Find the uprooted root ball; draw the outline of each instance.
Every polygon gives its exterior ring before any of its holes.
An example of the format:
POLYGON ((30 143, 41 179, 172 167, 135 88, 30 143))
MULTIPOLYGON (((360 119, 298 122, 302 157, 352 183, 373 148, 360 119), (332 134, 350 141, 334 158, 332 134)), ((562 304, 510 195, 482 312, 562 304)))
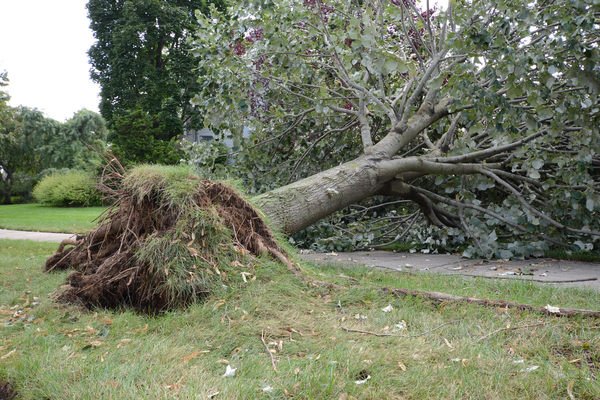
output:
POLYGON ((292 265, 277 244, 270 230, 256 210, 234 190, 223 183, 201 179, 185 167, 140 166, 127 173, 112 171, 104 180, 104 192, 115 200, 115 204, 102 219, 97 228, 74 243, 74 247, 60 246, 57 252, 46 261, 45 271, 72 268, 76 270, 68 278, 68 286, 57 296, 60 301, 81 303, 87 306, 115 307, 128 306, 147 312, 156 312, 178 307, 184 307, 208 294, 214 285, 225 283, 230 272, 239 277, 240 269, 251 255, 269 254, 287 264, 292 265))

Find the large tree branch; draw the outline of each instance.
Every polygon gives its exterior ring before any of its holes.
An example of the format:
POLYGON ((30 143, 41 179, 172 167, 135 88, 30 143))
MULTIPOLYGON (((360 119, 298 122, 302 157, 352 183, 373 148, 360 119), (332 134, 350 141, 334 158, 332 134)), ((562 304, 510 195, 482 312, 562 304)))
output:
POLYGON ((429 82, 431 76, 438 67, 439 63, 443 58, 446 52, 444 51, 437 54, 432 58, 430 63, 417 84, 413 92, 404 105, 404 109, 402 111, 403 117, 399 124, 402 125, 407 122, 409 113, 409 109, 414 105, 417 100, 422 94, 426 84, 429 82))
MULTIPOLYGON (((380 167, 383 179, 391 179, 396 176, 409 172, 413 172, 425 174, 448 175, 459 175, 482 174, 483 165, 476 163, 445 163, 433 161, 422 157, 407 157, 405 158, 395 158, 390 160, 382 161, 380 167)), ((500 167, 500 164, 492 165, 490 167, 500 167)))
POLYGON ((413 115, 405 124, 399 123, 380 141, 373 147, 373 153, 385 158, 391 157, 404 147, 411 141, 418 136, 420 132, 445 116, 449 115, 449 108, 453 100, 450 98, 444 98, 429 110, 422 110, 413 115))
POLYGON ((359 99, 358 114, 358 119, 360 126, 361 142, 362 140, 363 150, 365 154, 370 154, 372 151, 373 143, 371 135, 371 130, 369 122, 367 115, 368 111, 366 106, 365 93, 361 94, 359 99))
POLYGON ((399 196, 404 199, 412 201, 418 205, 421 211, 425 216, 429 222, 438 227, 442 227, 446 226, 453 227, 458 227, 458 218, 434 204, 430 198, 416 191, 414 187, 400 180, 396 180, 391 182, 382 190, 381 194, 393 194, 399 196))
POLYGON ((469 153, 456 156, 431 158, 431 161, 445 163, 458 163, 475 161, 479 160, 483 160, 492 156, 513 150, 547 133, 545 129, 515 142, 469 153))
POLYGON ((501 187, 510 193, 527 210, 550 225, 562 230, 578 234, 600 236, 600 232, 572 228, 561 223, 555 220, 539 210, 527 201, 524 197, 516 188, 506 181, 498 176, 492 169, 501 167, 500 165, 488 164, 466 163, 445 163, 437 162, 419 157, 408 157, 406 158, 389 160, 381 162, 380 169, 380 175, 382 179, 391 179, 404 173, 411 172, 416 172, 424 174, 447 175, 463 175, 478 174, 486 176, 492 179, 501 187))

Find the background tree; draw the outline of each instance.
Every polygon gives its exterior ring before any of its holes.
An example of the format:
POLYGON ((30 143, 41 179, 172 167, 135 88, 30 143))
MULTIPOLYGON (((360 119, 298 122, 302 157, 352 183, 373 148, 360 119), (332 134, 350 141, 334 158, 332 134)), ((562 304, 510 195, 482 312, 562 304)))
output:
POLYGON ((47 164, 55 168, 67 168, 86 169, 93 165, 100 165, 103 161, 102 155, 105 151, 108 131, 105 120, 98 113, 85 109, 78 111, 68 120, 61 124, 59 128, 55 134, 45 140, 42 150, 48 158, 47 164))
MULTIPOLYGON (((129 151, 135 147, 141 133, 127 131, 122 127, 142 124, 148 128, 146 134, 152 135, 145 145, 153 148, 147 152, 136 151, 131 157, 131 161, 139 161, 173 163, 178 161, 178 157, 172 158, 173 149, 167 151, 165 157, 163 149, 173 146, 172 139, 180 135, 185 127, 197 127, 199 115, 188 102, 197 89, 197 66, 187 41, 189 35, 196 25, 195 9, 205 10, 207 2, 202 0, 89 0, 87 7, 92 29, 97 42, 88 50, 92 67, 91 76, 101 87, 100 111, 114 133, 113 140, 117 146, 117 151, 124 160, 129 160, 129 151)), ((219 0, 213 4, 222 5, 219 0)))
MULTIPOLYGON (((86 110, 80 110, 70 119, 62 123, 46 117, 38 110, 22 106, 14 108, 8 105, 9 95, 0 89, 0 188, 2 196, 1 201, 6 204, 11 203, 13 194, 17 194, 27 200, 30 196, 32 188, 43 172, 49 169, 92 169, 101 163, 100 157, 104 148, 107 135, 106 123, 99 114, 86 110)), ((7 74, 3 71, 0 75, 0 87, 6 86, 8 82, 7 74)))
POLYGON ((0 133, 0 164, 3 170, 2 183, 3 202, 7 204, 11 202, 11 197, 14 192, 25 194, 30 192, 37 176, 41 171, 49 166, 49 154, 41 150, 48 139, 54 137, 57 133, 60 125, 57 121, 47 118, 38 110, 20 106, 21 107, 7 109, 6 117, 2 122, 0 133))
MULTIPOLYGON (((598 130, 598 9, 583 0, 557 4, 545 1, 523 2, 456 1, 447 11, 421 10, 412 0, 350 2, 310 0, 299 1, 281 0, 266 4, 241 3, 232 7, 228 18, 213 8, 210 17, 200 16, 195 48, 201 56, 201 91, 194 102, 204 110, 208 125, 240 134, 243 125, 253 129, 257 147, 276 157, 282 142, 294 162, 278 169, 288 179, 305 178, 261 195, 257 200, 273 222, 288 233, 298 232, 334 212, 376 195, 415 203, 431 225, 471 239, 480 252, 503 257, 528 254, 552 243, 571 242, 588 249, 598 237, 600 138, 598 130), (334 149, 323 161, 304 170, 297 168, 325 143, 334 149), (346 149, 335 153, 335 145, 346 149)), ((397 225, 397 237, 413 224, 404 218, 397 225)))
POLYGON ((14 114, 13 110, 8 104, 10 97, 7 92, 2 89, 7 86, 9 82, 6 70, 0 73, 0 182, 2 190, 2 202, 6 203, 10 202, 10 188, 12 180, 12 173, 4 168, 4 164, 7 163, 7 150, 14 139, 8 137, 9 133, 14 129, 14 114))

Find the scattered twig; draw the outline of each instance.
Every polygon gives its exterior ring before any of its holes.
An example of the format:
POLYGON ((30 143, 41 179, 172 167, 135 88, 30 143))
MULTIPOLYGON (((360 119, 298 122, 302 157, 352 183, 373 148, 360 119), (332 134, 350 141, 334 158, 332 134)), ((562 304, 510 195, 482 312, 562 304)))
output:
POLYGON ((458 320, 452 320, 420 333, 411 335, 403 335, 388 333, 380 333, 350 328, 342 326, 341 325, 341 329, 347 332, 352 332, 356 333, 367 334, 380 337, 391 337, 408 338, 412 338, 424 336, 441 328, 448 325, 461 321, 457 319, 458 320))
POLYGON ((538 312, 546 315, 570 317, 577 316, 595 318, 600 318, 600 311, 580 309, 551 307, 542 307, 501 300, 494 300, 460 296, 438 292, 431 292, 397 288, 383 288, 384 292, 393 294, 397 296, 403 296, 407 295, 412 296, 421 297, 440 302, 464 302, 492 307, 505 308, 511 308, 520 310, 538 312))
POLYGON ((349 276, 342 274, 338 274, 337 277, 349 280, 350 281, 355 283, 359 283, 360 281, 359 279, 349 276))
POLYGON ((489 279, 514 280, 523 281, 528 281, 544 283, 573 283, 580 282, 595 281, 599 279, 597 277, 583 278, 579 279, 557 280, 548 280, 533 278, 514 277, 492 276, 488 276, 472 274, 462 274, 459 273, 451 275, 480 278, 489 279))
POLYGON ((270 358, 273 370, 276 372, 277 372, 276 363, 273 354, 269 348, 265 339, 265 332, 266 331, 262 330, 261 335, 261 342, 262 342, 264 346, 266 351, 270 358))
POLYGON ((537 322, 539 323, 530 324, 515 326, 511 326, 498 329, 491 332, 479 338, 478 341, 481 341, 493 336, 498 333, 505 331, 523 329, 540 326, 546 325, 548 322, 537 322))
POLYGON ((362 330, 350 328, 342 326, 341 329, 347 332, 351 332, 365 334, 381 337, 388 337, 393 336, 398 337, 402 337, 402 336, 390 333, 380 333, 362 330))
POLYGON ((457 320, 452 320, 445 323, 439 325, 431 329, 424 331, 420 333, 411 335, 404 336, 402 337, 413 338, 418 337, 425 336, 430 333, 440 329, 441 328, 448 325, 461 321, 460 319, 455 319, 457 320))
POLYGON ((572 391, 574 385, 574 381, 570 381, 567 385, 567 393, 569 397, 570 400, 574 400, 576 399, 572 391))

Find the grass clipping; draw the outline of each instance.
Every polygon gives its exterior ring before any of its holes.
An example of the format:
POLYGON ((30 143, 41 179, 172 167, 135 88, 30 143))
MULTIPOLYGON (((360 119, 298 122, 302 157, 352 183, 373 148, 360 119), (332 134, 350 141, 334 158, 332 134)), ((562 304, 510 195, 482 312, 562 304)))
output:
POLYGON ((127 306, 146 312, 158 312, 188 305, 209 294, 216 284, 219 288, 233 275, 240 277, 240 270, 252 255, 268 254, 280 260, 293 270, 294 266, 278 245, 272 233, 257 211, 233 189, 224 183, 200 179, 189 168, 145 165, 137 167, 126 173, 114 166, 109 174, 105 172, 101 186, 105 194, 114 200, 114 205, 101 220, 97 228, 74 243, 74 247, 60 246, 57 252, 46 261, 45 271, 72 268, 76 270, 68 278, 68 285, 57 295, 60 301, 83 304, 88 307, 104 307, 111 308, 127 306))

